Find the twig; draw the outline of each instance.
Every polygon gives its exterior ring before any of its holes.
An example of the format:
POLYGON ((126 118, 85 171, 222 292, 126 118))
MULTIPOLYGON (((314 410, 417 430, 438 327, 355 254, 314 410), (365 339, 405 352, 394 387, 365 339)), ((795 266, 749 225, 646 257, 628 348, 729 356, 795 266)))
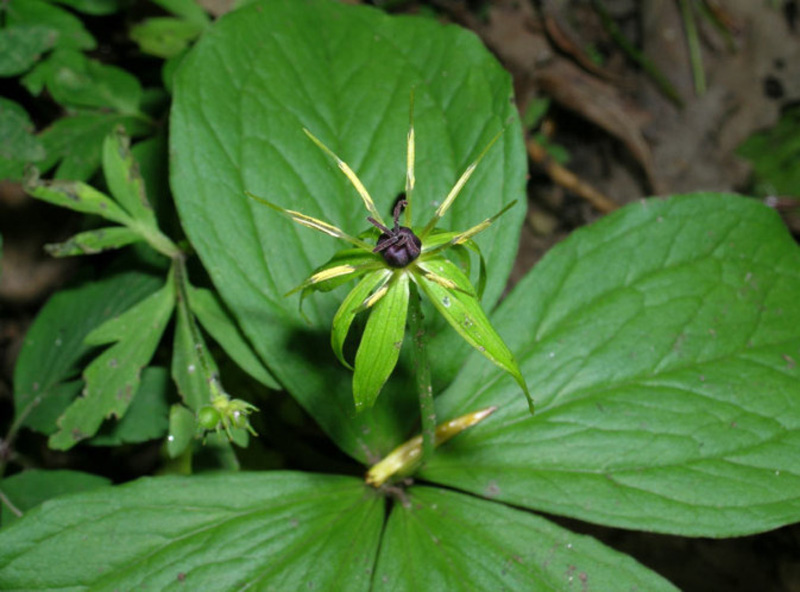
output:
POLYGON ((679 3, 686 33, 696 94, 700 96, 704 94, 706 90, 706 82, 698 33, 690 0, 679 0, 679 3))
POLYGON ((539 164, 555 183, 571 191, 587 201, 598 211, 605 214, 618 209, 619 205, 598 191, 552 159, 542 146, 532 139, 527 139, 526 145, 529 156, 535 163, 539 164))

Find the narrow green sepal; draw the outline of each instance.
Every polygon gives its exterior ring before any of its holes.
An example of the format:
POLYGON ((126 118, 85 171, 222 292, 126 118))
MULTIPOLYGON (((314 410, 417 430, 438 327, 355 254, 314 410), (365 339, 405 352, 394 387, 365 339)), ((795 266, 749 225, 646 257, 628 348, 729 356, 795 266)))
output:
POLYGON ((477 298, 477 294, 468 277, 460 270, 458 266, 451 261, 440 255, 429 259, 419 264, 418 267, 422 272, 423 277, 439 285, 445 289, 449 289, 458 291, 477 298))
POLYGON ((458 238, 464 233, 451 231, 436 231, 427 239, 427 244, 423 246, 423 251, 420 259, 423 261, 439 256, 440 252, 449 247, 458 253, 460 258, 464 260, 465 273, 469 276, 471 263, 468 257, 462 255, 465 249, 470 250, 478 256, 479 264, 477 284, 475 286, 475 290, 480 300, 483 296, 487 278, 486 263, 482 252, 479 246, 473 239, 469 238, 462 240, 458 238), (442 245, 447 246, 440 249, 442 245))
POLYGON ((348 295, 337 310, 332 323, 331 340, 331 346, 338 360, 352 371, 353 366, 346 361, 343 352, 344 343, 355 316, 364 309, 364 302, 373 292, 381 287, 391 277, 391 272, 385 269, 381 269, 365 276, 348 295))
POLYGON ((300 298, 298 304, 298 309, 302 317, 310 324, 310 320, 303 311, 303 304, 307 296, 314 292, 327 292, 372 270, 384 267, 378 256, 369 251, 365 251, 361 249, 345 249, 337 253, 327 262, 315 270, 312 275, 299 285, 285 294, 284 298, 290 296, 300 291, 300 298))
MULTIPOLYGON (((460 290, 449 290, 438 283, 423 276, 417 275, 414 280, 448 322, 468 343, 492 362, 510 374, 522 389, 527 399, 530 411, 534 413, 534 404, 526 384, 512 353, 494 329, 483 311, 477 297, 460 290)), ((448 267, 447 266, 436 266, 440 273, 448 267)), ((450 263, 453 268, 460 273, 455 265, 450 263)), ((447 278, 453 280, 453 275, 447 278)))
POLYGON ((404 337, 409 298, 409 274, 392 274, 386 294, 375 304, 367 322, 356 356, 353 380, 353 391, 356 411, 360 412, 373 406, 382 388, 397 364, 404 337))

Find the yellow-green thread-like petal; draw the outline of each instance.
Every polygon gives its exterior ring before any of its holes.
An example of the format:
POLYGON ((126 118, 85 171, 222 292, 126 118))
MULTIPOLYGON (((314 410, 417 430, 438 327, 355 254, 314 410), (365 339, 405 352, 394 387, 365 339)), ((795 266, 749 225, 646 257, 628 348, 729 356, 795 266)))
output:
POLYGON ((338 166, 358 192, 364 204, 371 216, 379 222, 385 225, 371 197, 361 181, 351 168, 339 157, 306 128, 302 128, 306 134, 318 147, 335 160, 338 166))
POLYGON ((361 266, 347 265, 342 265, 333 268, 329 268, 312 275, 299 285, 286 294, 285 293, 285 298, 304 289, 325 281, 350 274, 360 270, 361 266))
POLYGON ((435 212, 434 215, 425 227, 419 237, 424 241, 425 237, 434 229, 437 223, 451 206, 460 193, 466 183, 472 175, 480 162, 504 132, 506 128, 503 128, 494 136, 478 156, 467 168, 450 191, 445 199, 435 212))
POLYGON ((424 258, 428 258, 452 246, 464 244, 473 237, 487 228, 498 218, 516 204, 516 199, 502 208, 499 212, 467 230, 455 235, 446 242, 428 250, 423 250, 423 254, 424 258))
POLYGON ((346 233, 337 227, 328 223, 297 211, 286 209, 271 202, 248 191, 244 193, 252 199, 275 210, 288 217, 297 223, 307 227, 324 233, 330 236, 344 240, 362 248, 372 250, 371 246, 363 241, 346 233))

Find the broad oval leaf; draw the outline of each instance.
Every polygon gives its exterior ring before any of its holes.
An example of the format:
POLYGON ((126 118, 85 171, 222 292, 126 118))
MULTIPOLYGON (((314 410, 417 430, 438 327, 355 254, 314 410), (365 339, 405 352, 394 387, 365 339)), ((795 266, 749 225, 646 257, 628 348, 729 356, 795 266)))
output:
POLYGON ((23 515, 45 501, 65 494, 88 490, 110 485, 110 480, 104 477, 78 471, 66 470, 48 470, 30 469, 3 479, 0 483, 0 492, 4 497, 4 502, 0 510, 0 524, 5 528, 20 518, 19 514, 23 515))
MULTIPOLYGON (((341 247, 334 239, 297 226, 245 196, 246 191, 356 234, 368 227, 360 197, 334 164, 302 131, 306 127, 353 168, 373 197, 379 211, 388 216, 396 196, 404 190, 410 89, 414 88, 417 167, 413 217, 421 223, 428 219, 466 168, 508 120, 512 121, 497 144, 490 150, 441 224, 452 229, 466 229, 496 212, 504 203, 524 196, 526 162, 513 103, 509 76, 471 33, 424 19, 392 17, 376 10, 321 0, 275 0, 256 2, 223 17, 186 57, 176 78, 171 124, 172 184, 184 228, 223 297, 274 374, 345 451, 361 460, 378 458, 406 438, 417 413, 415 399, 391 381, 373 409, 354 419, 350 376, 327 346, 330 323, 344 292, 337 290, 309 298, 310 326, 299 315, 295 302, 282 296, 341 247)), ((478 239, 490 270, 483 304, 491 306, 501 293, 511 266, 524 211, 517 207, 504 218, 504 226, 488 228, 478 239)), ((445 347, 435 362, 452 367, 464 350, 445 347)))
POLYGON ((575 234, 555 248, 516 288, 492 319, 516 356, 537 404, 537 415, 530 417, 515 387, 496 370, 471 363, 438 402, 440 417, 454 416, 494 404, 500 408, 490 418, 439 450, 423 471, 425 479, 526 507, 616 526, 698 536, 731 536, 768 530, 800 519, 800 273, 800 252, 774 212, 755 201, 731 195, 699 194, 636 203, 575 234))
POLYGON ((398 591, 443 590, 452 591, 497 590, 529 591, 540 590, 677 590, 670 583, 637 563, 630 557, 606 547, 590 537, 575 534, 533 514, 456 492, 427 487, 412 487, 407 493, 403 504, 396 504, 389 518, 382 542, 373 591, 398 591))
POLYGON ((225 474, 192 478, 168 477, 145 479, 130 484, 49 501, 0 533, 0 589, 5 590, 150 590, 174 589, 227 591, 240 590, 368 590, 385 512, 383 499, 357 478, 284 472, 225 474))

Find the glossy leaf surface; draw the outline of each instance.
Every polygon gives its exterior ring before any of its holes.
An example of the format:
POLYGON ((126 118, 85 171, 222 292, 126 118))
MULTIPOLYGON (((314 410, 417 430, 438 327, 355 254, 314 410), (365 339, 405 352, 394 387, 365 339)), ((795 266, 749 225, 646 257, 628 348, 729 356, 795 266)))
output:
POLYGON ((46 500, 67 494, 99 488, 110 484, 110 480, 99 476, 78 471, 66 470, 44 470, 34 469, 25 471, 3 479, 0 483, 0 493, 12 504, 15 511, 11 510, 8 503, 2 504, 0 525, 5 528, 20 518, 14 511, 25 514, 46 500))
POLYGON ((537 415, 530 417, 513 384, 491 368, 469 363, 452 387, 438 400, 438 415, 446 417, 491 405, 500 407, 490 418, 439 450, 422 473, 426 479, 518 505, 610 525, 692 535, 729 536, 768 530, 800 519, 800 321, 800 252, 774 212, 755 201, 735 196, 700 194, 636 203, 576 233, 552 250, 516 288, 492 319, 517 357, 537 404, 537 415))
MULTIPOLYGON (((253 3, 222 18, 186 57, 177 76, 171 121, 172 183, 184 227, 220 293, 271 370, 343 450, 359 459, 381 456, 407 437, 417 403, 401 380, 391 380, 373 410, 353 419, 352 375, 338 362, 328 345, 331 320, 345 293, 337 290, 307 298, 308 325, 299 313, 295 301, 282 297, 342 247, 340 242, 296 225, 246 196, 245 191, 334 225, 355 236, 368 227, 360 197, 335 165, 302 131, 306 127, 351 166, 369 191, 383 217, 388 218, 395 198, 404 189, 410 90, 414 87, 417 160, 414 218, 427 221, 464 170, 511 117, 511 125, 488 153, 441 224, 453 229, 468 228, 498 211, 507 201, 524 196, 526 165, 507 74, 474 36, 460 29, 417 18, 396 18, 372 9, 319 0, 274 0, 253 3)), ((517 207, 506 215, 503 228, 492 227, 478 238, 490 271, 483 305, 491 307, 501 293, 512 263, 524 211, 517 207)), ((462 350, 448 346, 460 339, 448 331, 434 367, 457 367, 462 350)))
POLYGON ((126 486, 101 490, 48 503, 8 529, 0 530, 0 589, 36 591, 62 589, 123 590, 160 590, 177 589, 231 591, 246 587, 251 590, 368 590, 383 518, 383 500, 355 478, 283 472, 223 474, 205 477, 144 479, 126 486))
POLYGON ((575 534, 533 514, 455 492, 429 487, 414 487, 409 490, 405 503, 394 507, 386 527, 373 591, 391 591, 446 590, 450 591, 495 590, 533 591, 542 590, 638 590, 659 591, 676 589, 662 578, 638 564, 631 558, 602 545, 590 537, 575 534))

